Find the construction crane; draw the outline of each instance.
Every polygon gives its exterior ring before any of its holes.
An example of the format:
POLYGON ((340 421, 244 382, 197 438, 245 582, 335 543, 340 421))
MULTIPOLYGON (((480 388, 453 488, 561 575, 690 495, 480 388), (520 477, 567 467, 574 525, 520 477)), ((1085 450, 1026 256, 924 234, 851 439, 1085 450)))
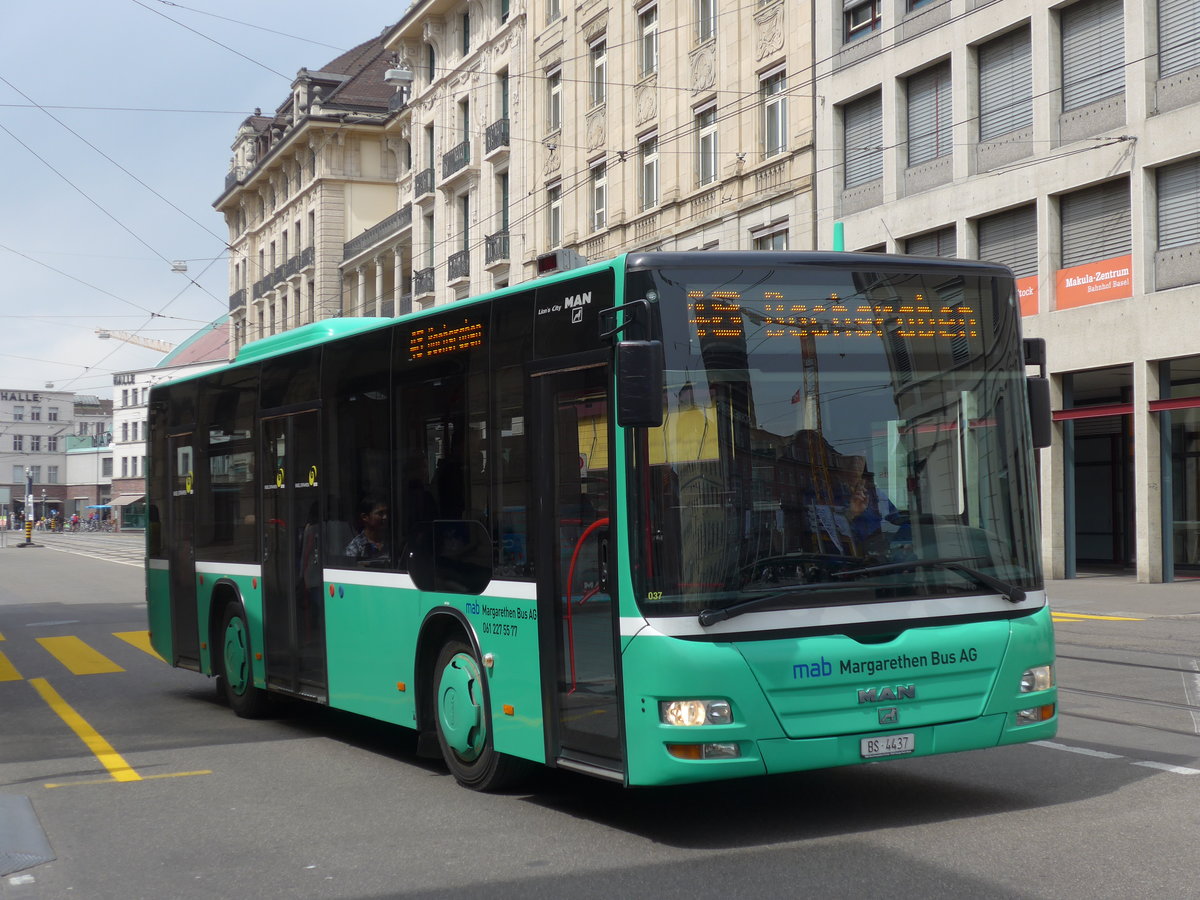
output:
POLYGON ((97 328, 94 333, 101 339, 114 339, 164 353, 168 353, 175 349, 175 345, 169 342, 143 337, 134 333, 97 328))

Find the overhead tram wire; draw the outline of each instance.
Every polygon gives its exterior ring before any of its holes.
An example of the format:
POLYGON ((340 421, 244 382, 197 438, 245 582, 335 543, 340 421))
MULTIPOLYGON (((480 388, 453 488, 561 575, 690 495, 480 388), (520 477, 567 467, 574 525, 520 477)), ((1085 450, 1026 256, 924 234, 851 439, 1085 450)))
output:
POLYGON ((239 20, 219 15, 208 11, 186 6, 167 0, 156 0, 163 5, 207 16, 279 36, 332 49, 340 53, 346 52, 348 48, 343 48, 330 44, 295 35, 290 34, 239 20))

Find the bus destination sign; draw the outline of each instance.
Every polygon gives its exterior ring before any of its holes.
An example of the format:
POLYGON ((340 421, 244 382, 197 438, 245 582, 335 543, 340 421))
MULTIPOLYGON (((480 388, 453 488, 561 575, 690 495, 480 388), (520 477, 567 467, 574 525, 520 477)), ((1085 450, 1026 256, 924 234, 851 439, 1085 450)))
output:
POLYGON ((461 323, 449 322, 436 322, 423 327, 414 328, 409 339, 409 361, 425 360, 451 353, 483 347, 484 337, 484 326, 482 322, 475 322, 464 318, 461 323))

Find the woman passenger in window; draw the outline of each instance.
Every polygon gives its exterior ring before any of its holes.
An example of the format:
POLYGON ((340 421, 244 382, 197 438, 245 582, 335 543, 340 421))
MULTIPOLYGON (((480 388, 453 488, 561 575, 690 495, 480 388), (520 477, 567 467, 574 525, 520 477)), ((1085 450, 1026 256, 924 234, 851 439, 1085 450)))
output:
POLYGON ((368 498, 360 502, 357 519, 357 523, 360 530, 345 548, 345 555, 352 560, 363 562, 378 559, 387 555, 386 546, 389 510, 387 504, 375 498, 368 498))

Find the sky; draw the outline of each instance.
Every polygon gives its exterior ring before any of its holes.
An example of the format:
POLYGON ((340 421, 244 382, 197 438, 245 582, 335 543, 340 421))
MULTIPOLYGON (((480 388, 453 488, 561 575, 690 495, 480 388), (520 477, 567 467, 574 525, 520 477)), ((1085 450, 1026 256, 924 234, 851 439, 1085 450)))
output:
POLYGON ((0 389, 34 391, 52 389, 111 398, 113 373, 151 367, 163 353, 95 335, 98 328, 177 344, 228 312, 227 229, 211 204, 224 189, 235 131, 256 106, 272 112, 287 96, 298 68, 315 69, 399 21, 408 2, 283 0, 57 0, 0 0, 0 339, 0 389), (187 273, 172 271, 175 261, 186 262, 187 273))

